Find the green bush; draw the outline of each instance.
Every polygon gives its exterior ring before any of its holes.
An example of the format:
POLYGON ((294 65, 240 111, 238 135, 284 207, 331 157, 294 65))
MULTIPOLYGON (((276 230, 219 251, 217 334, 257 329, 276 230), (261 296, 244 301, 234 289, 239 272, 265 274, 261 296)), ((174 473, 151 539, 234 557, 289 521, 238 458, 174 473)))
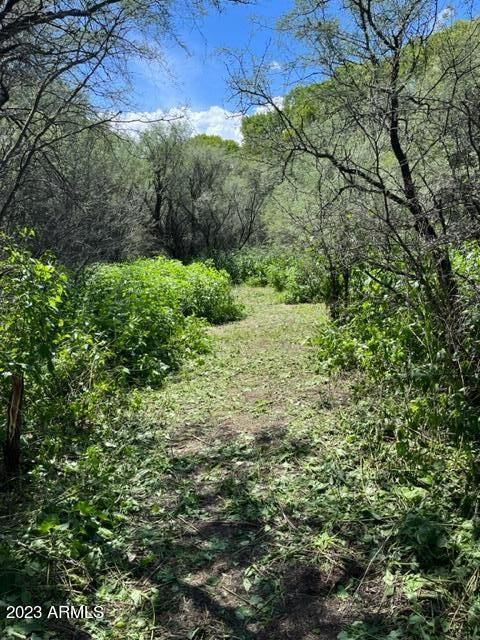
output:
POLYGON ((177 263, 178 279, 183 281, 185 285, 181 305, 184 314, 203 318, 211 324, 217 324, 240 319, 244 312, 234 298, 229 275, 225 270, 219 271, 213 266, 200 263, 195 263, 186 267, 177 263))
MULTIPOLYGON (((400 303, 399 298, 367 276, 362 283, 362 289, 356 292, 356 296, 338 319, 328 328, 319 335, 316 341, 319 348, 319 356, 325 366, 335 369, 340 368, 359 368, 365 371, 375 380, 384 380, 394 378, 397 383, 417 363, 424 362, 424 350, 415 330, 416 318, 410 305, 400 303)), ((390 286, 396 287, 393 281, 390 286)))
POLYGON ((321 368, 333 370, 359 369, 365 373, 368 380, 402 396, 398 410, 403 412, 403 420, 413 427, 447 428, 464 434, 470 430, 478 432, 478 411, 470 395, 476 376, 476 355, 479 351, 480 314, 478 302, 473 301, 469 304, 467 295, 462 292, 464 335, 464 351, 449 352, 441 323, 416 282, 373 272, 361 279, 358 271, 350 301, 339 316, 321 330, 314 341, 318 348, 317 356, 321 368))
MULTIPOLYGON (((73 280, 49 253, 37 259, 13 241, 3 235, 0 246, 0 399, 5 411, 14 379, 22 378, 25 385, 23 447, 26 459, 53 459, 68 439, 72 443, 77 437, 79 427, 101 423, 123 403, 124 394, 118 394, 119 388, 134 380, 152 383, 161 382, 167 373, 178 368, 183 360, 208 348, 207 323, 219 323, 239 318, 243 311, 234 300, 229 275, 208 265, 196 264, 185 267, 181 263, 161 258, 124 264, 98 266, 73 280)), ((25 244, 31 232, 26 232, 20 243, 25 244)))
POLYGON ((175 370, 184 358, 193 353, 205 351, 207 343, 204 327, 206 322, 217 323, 238 319, 242 312, 234 300, 228 275, 204 264, 183 265, 179 262, 162 258, 137 260, 131 263, 98 266, 92 271, 85 284, 82 303, 83 311, 87 316, 93 329, 103 335, 111 352, 115 366, 122 367, 128 377, 153 381, 161 381, 169 371, 175 370))
POLYGON ((276 249, 266 247, 246 249, 233 254, 221 256, 216 260, 216 264, 227 270, 235 284, 246 283, 252 286, 272 286, 276 291, 283 292, 285 303, 290 304, 325 301, 329 301, 330 295, 329 275, 322 258, 314 249, 300 249, 296 252, 285 248, 276 249))
POLYGON ((286 269, 286 277, 284 286, 285 292, 285 302, 288 304, 327 301, 328 297, 327 293, 328 279, 322 260, 318 257, 311 253, 305 253, 298 257, 294 264, 286 269))
POLYGON ((265 286, 270 283, 267 274, 267 269, 272 260, 272 256, 269 250, 266 248, 257 247, 259 248, 248 248, 234 253, 218 255, 215 259, 215 263, 217 267, 226 270, 235 284, 247 283, 253 286, 265 286))
POLYGON ((53 256, 45 253, 39 260, 35 258, 27 251, 22 249, 4 235, 0 237, 0 380, 7 384, 13 375, 21 375, 30 379, 34 379, 40 376, 45 366, 51 366, 57 340, 64 323, 62 315, 65 299, 67 295, 67 274, 57 265, 53 256))

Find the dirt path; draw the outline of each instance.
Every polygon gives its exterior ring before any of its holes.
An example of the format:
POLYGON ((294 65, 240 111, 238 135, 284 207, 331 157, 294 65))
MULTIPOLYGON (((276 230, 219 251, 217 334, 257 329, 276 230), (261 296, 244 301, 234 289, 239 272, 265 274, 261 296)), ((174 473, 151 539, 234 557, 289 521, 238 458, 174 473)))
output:
POLYGON ((241 288, 239 294, 247 309, 247 317, 242 321, 213 328, 214 354, 207 356, 201 366, 196 362, 183 372, 178 382, 169 386, 166 395, 173 409, 170 420, 180 428, 173 437, 177 450, 201 450, 212 445, 212 438, 224 440, 239 437, 279 437, 279 431, 319 403, 319 391, 324 399, 324 379, 313 372, 307 342, 324 316, 322 305, 286 305, 278 303, 278 296, 269 289, 241 288), (203 444, 193 436, 209 440, 207 445, 203 444))
POLYGON ((190 363, 166 388, 150 397, 150 412, 160 424, 165 439, 158 483, 148 502, 148 512, 137 524, 143 533, 134 554, 140 588, 154 588, 154 637, 218 640, 222 638, 268 640, 332 640, 355 616, 356 608, 344 587, 362 569, 342 560, 342 553, 325 552, 331 541, 317 514, 316 504, 325 489, 325 469, 316 470, 319 458, 326 449, 332 459, 330 435, 335 431, 335 414, 348 400, 348 389, 316 373, 307 339, 314 334, 325 313, 320 305, 285 306, 271 290, 242 288, 238 291, 246 305, 248 316, 240 322, 213 328, 214 350, 202 360, 190 363))

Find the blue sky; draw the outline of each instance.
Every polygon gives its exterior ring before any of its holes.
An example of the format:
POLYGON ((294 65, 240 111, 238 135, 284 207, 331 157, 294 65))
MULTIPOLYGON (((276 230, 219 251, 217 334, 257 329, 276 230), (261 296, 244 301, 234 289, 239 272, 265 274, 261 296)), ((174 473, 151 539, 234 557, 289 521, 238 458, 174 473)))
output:
MULTIPOLYGON (((163 46, 164 61, 131 61, 130 66, 132 93, 129 101, 132 110, 126 117, 144 120, 160 118, 164 113, 175 113, 179 107, 183 107, 195 131, 220 135, 227 138, 240 139, 240 119, 233 117, 236 102, 231 100, 224 49, 248 49, 250 53, 261 57, 267 50, 267 60, 273 64, 281 63, 282 53, 276 42, 275 27, 278 19, 294 5, 293 0, 258 0, 253 5, 225 5, 222 11, 211 10, 195 22, 191 19, 178 20, 177 27, 178 38, 185 44, 185 49, 173 42, 163 46)), ((132 124, 131 129, 144 129, 144 125, 132 124)))
POLYGON ((211 9, 207 16, 200 17, 195 23, 191 20, 179 21, 178 27, 179 37, 186 45, 188 52, 173 43, 165 49, 166 62, 171 72, 171 78, 164 70, 161 64, 139 62, 132 65, 132 71, 137 105, 139 110, 152 111, 160 108, 169 109, 186 103, 194 110, 204 110, 214 105, 230 107, 225 60, 221 50, 227 48, 232 49, 248 47, 254 54, 262 55, 268 46, 268 56, 274 61, 281 57, 281 52, 276 48, 274 28, 278 18, 293 6, 292 0, 257 0, 256 5, 225 5, 221 12, 211 9))
MULTIPOLYGON (((177 21, 177 36, 185 45, 185 50, 175 42, 163 43, 164 63, 152 61, 131 61, 130 66, 132 88, 130 112, 124 118, 142 122, 127 124, 126 129, 140 130, 148 127, 148 121, 160 119, 166 114, 177 116, 181 107, 194 132, 214 134, 240 141, 241 119, 234 114, 237 104, 231 99, 224 49, 246 50, 255 56, 265 56, 265 62, 281 66, 284 53, 278 42, 275 27, 278 19, 294 6, 294 0, 257 0, 253 5, 230 5, 225 3, 221 13, 212 9, 208 14, 194 21, 190 18, 177 21)), ((278 86, 273 89, 279 97, 287 92, 280 82, 282 74, 278 74, 278 86)), ((447 11, 449 21, 451 10, 446 10, 449 0, 440 0, 439 15, 447 11)), ((460 17, 462 13, 456 5, 455 17, 460 17)), ((460 0, 455 0, 454 7, 460 0)))

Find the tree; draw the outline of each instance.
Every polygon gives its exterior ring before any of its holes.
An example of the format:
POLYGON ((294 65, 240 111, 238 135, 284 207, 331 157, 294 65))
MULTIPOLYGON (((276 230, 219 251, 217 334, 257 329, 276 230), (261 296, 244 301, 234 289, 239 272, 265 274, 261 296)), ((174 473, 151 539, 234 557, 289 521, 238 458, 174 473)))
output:
POLYGON ((260 213, 269 190, 268 182, 262 173, 255 171, 244 162, 235 144, 215 137, 198 136, 189 139, 189 129, 182 125, 158 126, 147 132, 142 139, 151 174, 151 182, 147 198, 152 217, 153 229, 162 249, 175 258, 186 261, 202 256, 213 256, 221 252, 242 247, 261 233, 260 213))
POLYGON ((134 141, 117 135, 107 126, 98 127, 82 132, 75 136, 75 144, 68 138, 38 154, 27 172, 22 186, 17 193, 15 204, 16 220, 26 227, 36 228, 37 232, 29 244, 36 255, 41 254, 45 247, 55 247, 55 254, 62 263, 71 266, 78 266, 93 262, 114 261, 137 254, 145 236, 144 228, 147 217, 141 185, 144 169, 134 141))
MULTIPOLYGON (((125 97, 128 86, 127 60, 133 56, 156 57, 167 39, 176 37, 177 17, 181 12, 196 12, 209 5, 219 8, 222 3, 218 0, 94 0, 32 0, 0 0, 0 228, 10 230, 22 223, 16 205, 19 191, 31 177, 30 166, 41 162, 45 155, 51 154, 69 138, 71 143, 85 132, 112 120, 125 97)), ((227 2, 242 3, 246 0, 225 0, 227 2)))
MULTIPOLYGON (((284 162, 285 172, 300 158, 310 156, 318 168, 319 214, 349 229, 359 262, 404 280, 406 286, 419 284, 426 304, 447 347, 453 370, 461 358, 469 362, 469 378, 474 396, 480 398, 475 380, 478 364, 468 355, 465 301, 452 258, 452 250, 463 250, 467 241, 478 236, 478 115, 472 101, 473 88, 479 85, 480 20, 461 23, 441 31, 436 3, 425 0, 377 1, 355 0, 344 4, 344 19, 339 20, 330 1, 299 0, 294 11, 281 22, 281 29, 295 35, 303 43, 302 56, 294 62, 311 76, 319 75, 322 82, 294 89, 280 106, 270 86, 266 68, 249 73, 241 59, 231 80, 245 111, 253 105, 269 111, 269 121, 263 118, 257 132, 269 152, 284 162), (333 172, 334 183, 324 178, 333 172), (345 223, 354 218, 355 228, 345 223)), ((380 278, 382 285, 389 287, 389 278, 380 278)))

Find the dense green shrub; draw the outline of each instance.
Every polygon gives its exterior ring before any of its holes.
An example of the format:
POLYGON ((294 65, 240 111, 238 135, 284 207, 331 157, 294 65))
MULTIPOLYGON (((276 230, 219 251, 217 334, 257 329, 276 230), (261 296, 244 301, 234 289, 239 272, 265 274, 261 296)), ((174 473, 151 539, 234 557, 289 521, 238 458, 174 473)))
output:
POLYGON ((329 301, 330 295, 329 273, 326 269, 324 261, 315 249, 300 249, 296 252, 286 248, 251 248, 232 254, 221 256, 216 260, 216 264, 227 270, 235 283, 246 283, 253 286, 271 286, 276 290, 283 293, 285 302, 289 304, 325 301, 329 301))
POLYGON ((122 367, 128 377, 159 381, 170 371, 176 369, 184 358, 192 353, 204 351, 207 345, 204 329, 205 322, 217 323, 238 319, 241 315, 241 310, 234 300, 228 275, 204 264, 183 265, 179 262, 161 258, 137 260, 131 263, 98 266, 91 273, 85 284, 82 303, 83 310, 93 328, 102 334, 107 342, 116 366, 122 367))
MULTIPOLYGON (((8 405, 8 428, 5 420, 0 420, 1 434, 4 450, 4 468, 0 465, 0 478, 4 472, 14 476, 18 473, 22 454, 22 423, 31 420, 33 415, 30 399, 38 403, 45 398, 45 391, 50 388, 55 369, 55 352, 65 330, 65 306, 69 291, 67 275, 49 253, 37 259, 6 236, 0 236, 0 401, 2 417, 7 415, 8 405)), ((32 234, 26 230, 20 239, 24 242, 32 234)))
POLYGON ((407 283, 404 279, 373 272, 369 276, 356 274, 356 284, 352 289, 349 304, 344 307, 340 316, 324 327, 314 341, 318 348, 318 357, 321 368, 333 370, 358 369, 366 373, 367 379, 396 393, 400 393, 399 411, 403 411, 404 420, 411 425, 439 428, 448 427, 463 434, 470 430, 478 431, 478 411, 470 393, 476 374, 476 353, 479 353, 480 308, 477 301, 468 301, 467 293, 463 292, 459 304, 463 307, 464 343, 468 348, 451 353, 442 326, 417 282, 407 283))
POLYGON ((265 286, 270 283, 267 274, 267 269, 273 260, 273 256, 268 248, 257 247, 259 248, 249 248, 236 252, 218 255, 215 259, 215 263, 217 267, 223 269, 228 272, 232 280, 236 284, 247 283, 253 286, 265 286))
POLYGON ((161 258, 124 264, 99 266, 74 279, 48 253, 37 259, 10 239, 2 236, 0 250, 0 400, 5 412, 14 379, 21 379, 25 385, 23 450, 25 459, 39 459, 55 456, 58 449, 63 447, 66 439, 75 440, 78 426, 102 423, 109 412, 121 404, 119 390, 126 382, 137 380, 158 383, 187 357, 208 349, 208 339, 205 329, 207 323, 218 323, 239 318, 243 312, 234 300, 229 275, 204 264, 185 265, 161 258))
MULTIPOLYGON (((102 265, 91 270, 85 278, 73 281, 49 253, 38 259, 4 236, 0 250, 0 382, 3 401, 8 397, 10 377, 21 374, 29 382, 49 389, 49 395, 73 400, 91 388, 93 383, 106 375, 119 377, 132 376, 160 379, 190 354, 206 348, 205 323, 220 323, 240 318, 243 312, 234 299, 229 275, 202 263, 185 266, 178 262, 161 258, 114 265, 102 265)), ((35 390, 36 401, 42 395, 35 390)))
MULTIPOLYGON (((413 366, 414 361, 422 360, 423 356, 420 350, 420 343, 415 338, 414 326, 415 320, 411 307, 405 303, 400 303, 399 298, 370 278, 364 277, 361 290, 357 290, 356 297, 351 300, 349 306, 343 309, 342 315, 319 335, 316 340, 319 350, 319 356, 326 368, 339 369, 361 368, 369 373, 375 380, 393 376, 397 381, 413 366)), ((391 286, 396 286, 392 281, 391 286)))
POLYGON ((284 287, 285 293, 285 302, 290 304, 312 302, 328 301, 328 277, 322 260, 312 252, 305 252, 297 258, 293 264, 286 269, 286 275, 284 287))
POLYGON ((0 379, 7 383, 14 374, 26 376, 32 379, 38 376, 45 365, 51 363, 59 333, 63 325, 62 313, 67 290, 67 275, 56 263, 54 257, 46 253, 39 259, 34 258, 29 252, 20 248, 5 236, 0 237, 0 379))
POLYGON ((182 311, 185 315, 193 315, 203 318, 213 325, 239 319, 242 315, 242 310, 234 298, 230 279, 226 271, 219 271, 211 265, 195 263, 186 267, 177 263, 177 278, 185 284, 181 299, 182 311))

